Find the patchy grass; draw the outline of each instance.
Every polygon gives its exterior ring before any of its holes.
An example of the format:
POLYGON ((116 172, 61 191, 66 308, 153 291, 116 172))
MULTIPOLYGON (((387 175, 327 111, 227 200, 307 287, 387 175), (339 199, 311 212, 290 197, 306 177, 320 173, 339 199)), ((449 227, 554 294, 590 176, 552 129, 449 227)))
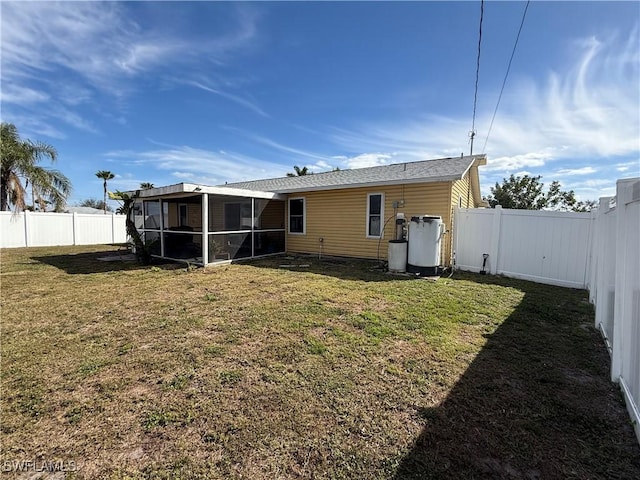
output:
POLYGON ((369 262, 304 259, 309 268, 278 269, 281 258, 205 269, 176 264, 143 267, 130 263, 99 262, 95 259, 116 249, 103 246, 2 250, 2 462, 35 459, 77 461, 76 478, 312 478, 316 479, 391 478, 640 478, 640 454, 618 390, 608 379, 608 357, 597 332, 592 328, 593 314, 584 292, 499 278, 460 274, 434 282, 390 276, 374 269, 369 262))

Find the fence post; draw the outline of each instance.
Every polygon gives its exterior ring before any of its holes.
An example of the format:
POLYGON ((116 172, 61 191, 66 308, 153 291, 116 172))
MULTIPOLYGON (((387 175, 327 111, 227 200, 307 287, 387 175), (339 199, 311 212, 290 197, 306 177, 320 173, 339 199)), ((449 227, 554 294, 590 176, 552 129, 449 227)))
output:
POLYGON ((594 241, 593 212, 589 212, 588 233, 587 247, 585 263, 585 270, 583 280, 583 288, 588 290, 590 285, 590 281, 592 257, 593 243, 594 241))
POLYGON ((77 221, 77 213, 73 211, 72 216, 72 224, 73 242, 73 246, 77 245, 77 234, 78 230, 77 221))
POLYGON ((115 214, 113 211, 111 214, 111 230, 112 244, 115 244, 115 214))
POLYGON ((458 245, 459 231, 458 233, 459 219, 461 214, 460 212, 460 208, 457 204, 454 210, 453 219, 452 223, 453 229, 453 254, 451 258, 452 268, 455 269, 457 265, 458 245))
POLYGON ((616 243, 614 287, 615 294, 614 301, 613 336, 611 340, 612 348, 611 377, 612 381, 617 382, 622 373, 624 351, 622 346, 625 342, 624 335, 624 315, 625 295, 626 291, 625 284, 626 251, 627 227, 629 221, 626 217, 627 209, 627 204, 631 199, 630 191, 625 183, 618 180, 616 192, 616 225, 614 238, 616 243))
POLYGON ((494 275, 498 273, 499 251, 501 224, 502 208, 499 204, 495 206, 494 211, 492 229, 491 244, 489 254, 490 273, 494 275))
POLYGON ((599 208, 594 208, 591 212, 591 221, 589 229, 591 233, 591 245, 589 253, 590 257, 589 260, 589 301, 595 305, 596 299, 597 286, 596 284, 598 276, 598 264, 600 261, 600 235, 598 227, 598 219, 601 213, 599 208))
POLYGON ((26 210, 23 212, 24 216, 25 244, 26 248, 30 246, 29 238, 30 234, 29 218, 29 210, 26 210))

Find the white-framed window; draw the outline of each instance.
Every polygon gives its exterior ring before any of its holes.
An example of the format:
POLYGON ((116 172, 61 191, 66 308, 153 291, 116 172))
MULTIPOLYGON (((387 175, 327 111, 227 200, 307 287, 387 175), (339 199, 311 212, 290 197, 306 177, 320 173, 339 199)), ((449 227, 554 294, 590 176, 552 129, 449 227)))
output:
POLYGON ((288 203, 288 216, 289 234, 306 234, 306 201, 304 197, 299 197, 297 198, 289 198, 288 203))
POLYGON ((367 227, 366 236, 368 238, 375 238, 379 239, 381 237, 382 233, 384 214, 384 193, 369 193, 367 196, 367 208, 366 223, 367 227))

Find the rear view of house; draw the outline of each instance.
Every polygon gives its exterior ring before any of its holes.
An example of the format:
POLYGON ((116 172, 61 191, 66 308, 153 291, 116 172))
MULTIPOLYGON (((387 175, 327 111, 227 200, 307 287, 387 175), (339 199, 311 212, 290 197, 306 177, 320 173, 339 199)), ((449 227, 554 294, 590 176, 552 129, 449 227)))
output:
POLYGON ((441 265, 449 265, 451 260, 453 213, 455 207, 472 208, 484 206, 480 192, 478 167, 486 164, 486 155, 474 155, 329 172, 302 176, 250 181, 214 187, 184 183, 141 191, 135 207, 136 223, 155 255, 166 258, 189 260, 196 263, 207 264, 284 252, 385 259, 387 254, 386 242, 395 238, 394 220, 400 212, 408 219, 414 216, 428 215, 441 217, 446 231, 442 245, 441 265))

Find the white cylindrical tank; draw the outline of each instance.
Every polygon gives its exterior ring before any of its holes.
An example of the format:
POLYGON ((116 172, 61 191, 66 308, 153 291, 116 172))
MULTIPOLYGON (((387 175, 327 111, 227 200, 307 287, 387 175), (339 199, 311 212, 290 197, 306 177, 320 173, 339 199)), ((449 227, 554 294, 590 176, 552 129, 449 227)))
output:
POLYGON ((390 240, 388 248, 388 266, 389 272, 400 273, 406 272, 407 260, 408 242, 405 240, 390 240))
POLYGON ((409 225, 408 242, 408 271, 425 275, 432 275, 437 274, 437 269, 440 264, 441 241, 444 225, 440 216, 436 216, 424 215, 425 216, 412 217, 409 225))

